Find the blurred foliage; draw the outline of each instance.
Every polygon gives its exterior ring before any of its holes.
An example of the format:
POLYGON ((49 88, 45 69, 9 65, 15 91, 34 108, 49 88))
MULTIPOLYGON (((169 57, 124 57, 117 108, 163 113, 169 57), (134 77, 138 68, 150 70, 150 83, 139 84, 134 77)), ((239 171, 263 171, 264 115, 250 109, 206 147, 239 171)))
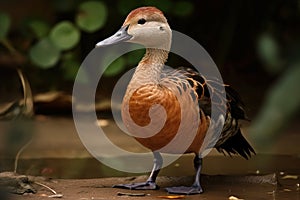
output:
MULTIPOLYGON (((46 3, 53 9, 50 17, 37 16, 33 13, 29 13, 19 25, 15 25, 8 12, 1 10, 0 15, 0 40, 4 47, 11 52, 17 51, 25 57, 23 64, 24 71, 30 71, 31 81, 35 87, 42 87, 45 91, 60 86, 67 81, 72 83, 83 59, 94 47, 97 42, 113 34, 121 25, 127 14, 136 7, 149 5, 158 7, 165 13, 172 28, 187 34, 198 41, 210 54, 220 69, 222 75, 228 80, 240 79, 239 83, 247 85, 245 90, 253 95, 257 95, 258 99, 250 98, 247 103, 251 102, 256 110, 265 95, 265 100, 257 120, 253 124, 254 135, 270 135, 279 133, 270 128, 276 123, 276 130, 281 130, 283 125, 295 115, 299 109, 296 85, 300 85, 298 69, 300 46, 300 5, 299 0, 286 1, 282 0, 267 1, 237 0, 226 1, 152 0, 119 0, 115 1, 95 0, 54 0, 46 3), (282 122, 270 121, 274 116, 279 113, 282 122), (262 94, 256 94, 259 88, 262 94), (269 89, 268 93, 262 90, 269 89)), ((105 76, 111 80, 124 72, 127 68, 136 65, 144 51, 131 52, 116 60, 105 70, 105 76)), ((15 1, 16 7, 19 1, 15 1)), ((172 63, 172 57, 168 60, 172 63)), ((0 51, 4 52, 3 47, 0 51)), ((238 89, 239 85, 235 85, 238 89)))
POLYGON ((61 50, 68 50, 75 47, 79 42, 80 38, 80 32, 71 22, 67 21, 63 21, 55 25, 51 31, 49 36, 54 45, 61 50))
POLYGON ((299 26, 295 24, 300 24, 300 1, 291 1, 280 9, 281 18, 276 19, 280 23, 274 23, 274 21, 269 21, 265 24, 266 26, 259 35, 257 39, 257 53, 264 69, 271 76, 276 77, 276 79, 264 96, 265 98, 260 110, 257 115, 250 128, 250 134, 258 147, 265 148, 272 146, 278 137, 291 123, 295 117, 299 117, 300 105, 300 95, 299 91, 300 81, 300 56, 299 58, 300 47, 299 26))
POLYGON ((60 52, 59 50, 53 43, 49 38, 44 38, 40 40, 30 48, 29 52, 29 56, 32 62, 39 67, 44 68, 48 68, 54 66, 58 61, 60 56, 60 52))
POLYGON ((63 51, 69 50, 73 48, 79 44, 81 34, 79 28, 83 31, 94 32, 103 26, 106 19, 105 5, 101 2, 93 1, 88 1, 80 4, 77 12, 76 19, 76 25, 69 21, 61 21, 54 25, 51 29, 48 34, 45 35, 45 31, 47 29, 44 23, 31 23, 31 27, 33 27, 36 35, 40 36, 44 35, 44 37, 40 38, 38 42, 31 47, 29 51, 30 58, 33 63, 39 67, 44 68, 50 68, 55 66, 60 59, 63 51), (97 13, 95 9, 99 10, 97 13))
POLYGON ((252 138, 257 142, 257 146, 269 147, 265 144, 271 145, 278 135, 282 132, 284 128, 288 127, 293 118, 299 112, 300 108, 300 94, 299 90, 300 80, 300 62, 292 65, 287 71, 279 80, 269 91, 266 99, 261 111, 253 123, 250 130, 252 138))
POLYGON ((103 27, 106 22, 107 15, 106 6, 102 1, 84 1, 80 3, 79 1, 53 1, 54 7, 61 11, 69 12, 71 10, 75 13, 72 21, 67 19, 58 20, 55 24, 52 24, 46 20, 32 16, 28 12, 28 18, 23 23, 19 30, 22 36, 27 36, 27 38, 22 38, 30 45, 25 46, 24 49, 20 49, 13 39, 9 38, 10 16, 2 12, 0 14, 0 21, 1 25, 0 32, 0 41, 13 55, 18 49, 19 53, 25 53, 24 57, 28 57, 29 63, 26 63, 41 69, 48 69, 56 67, 61 67, 63 71, 63 74, 67 80, 74 80, 77 71, 81 63, 79 59, 77 48, 79 47, 81 39, 81 31, 84 32, 92 33, 103 27))
POLYGON ((76 16, 76 23, 78 27, 87 32, 93 33, 92 32, 96 31, 102 27, 103 27, 107 19, 107 10, 105 4, 102 3, 97 1, 90 1, 88 2, 84 2, 79 6, 77 15, 76 16))
POLYGON ((10 24, 10 20, 9 16, 5 13, 4 12, 0 12, 0 25, 1 23, 0 30, 0 38, 1 40, 5 38, 9 30, 10 24))
POLYGON ((75 54, 71 52, 63 55, 61 59, 62 59, 61 67, 65 73, 64 79, 73 81, 76 76, 78 70, 80 66, 80 62, 75 58, 75 54))
MULTIPOLYGON (((55 72, 53 75, 59 72, 61 76, 47 76, 49 89, 53 88, 53 84, 63 81, 72 81, 75 79, 77 72, 84 57, 94 46, 96 41, 92 41, 88 38, 95 38, 95 34, 99 33, 103 27, 107 24, 108 17, 117 14, 120 27, 123 17, 136 7, 149 5, 158 7, 163 11, 179 17, 190 16, 194 10, 193 3, 186 0, 179 0, 174 3, 170 0, 161 1, 159 0, 149 0, 135 1, 119 0, 113 3, 102 0, 67 0, 63 1, 55 0, 48 3, 56 16, 54 19, 48 19, 42 16, 37 16, 33 13, 28 13, 17 27, 14 23, 13 30, 11 27, 11 16, 5 12, 0 11, 0 41, 7 50, 15 56, 16 52, 24 57, 22 67, 26 71, 30 70, 35 72, 35 77, 31 81, 33 85, 39 85, 44 80, 43 76, 51 71, 55 72), (118 9, 110 9, 111 5, 116 6, 118 9), (19 39, 15 39, 16 35, 19 39)), ((112 77, 117 75, 124 71, 128 65, 133 65, 137 63, 144 51, 137 51, 137 53, 133 52, 113 62, 103 75, 105 76, 112 77)), ((19 1, 15 1, 16 7, 19 1)), ((112 17, 109 22, 111 24, 112 17)), ((112 19, 117 21, 117 18, 112 19)))
POLYGON ((47 35, 50 31, 50 25, 45 21, 38 19, 30 19, 32 20, 28 20, 27 23, 26 23, 28 27, 32 32, 35 36, 36 38, 40 39, 47 36, 47 35))
POLYGON ((107 66, 109 67, 104 71, 104 76, 115 76, 119 74, 123 71, 125 65, 125 61, 126 62, 124 57, 120 57, 113 61, 109 66, 107 65, 109 60, 113 57, 113 51, 111 55, 106 55, 104 60, 102 60, 101 66, 107 66))
POLYGON ((277 42, 273 36, 269 34, 265 33, 267 34, 262 34, 258 39, 258 54, 262 62, 265 63, 265 68, 269 73, 274 74, 275 74, 281 71, 283 66, 284 66, 280 57, 279 52, 279 48, 280 48, 277 42))

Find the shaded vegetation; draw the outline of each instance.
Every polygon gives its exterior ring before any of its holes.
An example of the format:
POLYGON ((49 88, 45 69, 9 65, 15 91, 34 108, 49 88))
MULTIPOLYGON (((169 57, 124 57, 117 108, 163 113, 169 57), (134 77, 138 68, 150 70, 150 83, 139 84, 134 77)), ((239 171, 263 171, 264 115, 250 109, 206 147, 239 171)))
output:
MULTIPOLYGON (((252 126, 253 136, 264 141, 282 131, 294 117, 298 117, 300 102, 298 88, 300 84, 299 64, 300 40, 300 0, 294 0, 255 1, 249 0, 212 1, 164 0, 123 0, 111 1, 99 0, 85 1, 81 0, 27 1, 12 0, 0 3, 0 71, 6 67, 20 68, 27 76, 34 92, 43 92, 53 90, 64 90, 70 92, 80 64, 97 42, 115 32, 121 25, 126 15, 133 9, 139 6, 150 5, 156 6, 164 11, 172 28, 188 35, 198 41, 210 54, 217 64, 225 81, 230 83, 240 91, 253 116, 258 115, 252 126), (36 8, 30 8, 34 3, 36 8)), ((106 77, 100 87, 109 90, 120 75, 137 63, 144 51, 129 53, 118 59, 105 72, 106 77)), ((169 63, 178 65, 178 59, 170 57, 169 63)), ((2 83, 9 82, 10 78, 6 78, 2 83)))

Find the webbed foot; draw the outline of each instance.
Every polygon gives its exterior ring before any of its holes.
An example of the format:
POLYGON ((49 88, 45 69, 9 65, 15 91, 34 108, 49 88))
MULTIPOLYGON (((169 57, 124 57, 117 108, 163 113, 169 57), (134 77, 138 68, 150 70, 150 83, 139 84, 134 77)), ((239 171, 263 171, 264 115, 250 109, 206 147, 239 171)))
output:
POLYGON ((139 183, 125 184, 118 184, 113 186, 113 188, 118 188, 134 190, 155 190, 159 189, 159 186, 154 182, 150 181, 146 181, 146 182, 139 183))
POLYGON ((202 190, 201 186, 193 186, 189 187, 185 186, 180 186, 178 187, 172 187, 166 188, 167 192, 171 194, 183 194, 187 195, 198 194, 203 193, 203 188, 202 190))
POLYGON ((197 153, 194 159, 194 166, 196 170, 195 180, 192 186, 188 187, 186 186, 172 187, 166 188, 167 192, 173 194, 183 194, 188 195, 199 194, 203 193, 203 190, 200 183, 200 175, 202 164, 202 159, 197 153))

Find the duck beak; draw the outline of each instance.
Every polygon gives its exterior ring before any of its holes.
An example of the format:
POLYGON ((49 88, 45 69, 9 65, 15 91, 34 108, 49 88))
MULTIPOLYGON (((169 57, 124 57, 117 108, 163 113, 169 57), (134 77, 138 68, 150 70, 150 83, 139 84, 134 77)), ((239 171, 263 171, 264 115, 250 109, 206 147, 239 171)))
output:
POLYGON ((96 49, 98 47, 104 47, 109 45, 116 44, 121 42, 126 41, 132 38, 132 35, 129 35, 127 32, 129 25, 121 27, 121 29, 120 29, 113 35, 106 39, 102 41, 97 43, 96 45, 96 49))

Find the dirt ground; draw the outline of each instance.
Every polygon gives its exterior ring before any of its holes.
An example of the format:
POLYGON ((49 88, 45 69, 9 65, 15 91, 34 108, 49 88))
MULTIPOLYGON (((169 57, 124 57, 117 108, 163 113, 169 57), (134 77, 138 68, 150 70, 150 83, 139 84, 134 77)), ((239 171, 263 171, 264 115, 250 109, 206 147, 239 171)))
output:
MULTIPOLYGON (((70 200, 131 199, 168 199, 181 198, 193 200, 198 199, 207 199, 211 200, 228 199, 235 200, 239 199, 250 200, 265 199, 280 200, 285 199, 300 200, 299 182, 300 172, 299 142, 298 125, 289 130, 267 149, 256 148, 257 155, 247 161, 237 157, 224 156, 214 151, 204 159, 204 167, 202 172, 211 176, 202 176, 203 194, 199 195, 184 196, 168 195, 164 188, 169 186, 188 185, 192 183, 193 168, 190 157, 183 157, 170 166, 162 170, 158 179, 161 189, 153 191, 134 191, 112 188, 114 184, 122 183, 141 182, 147 179, 147 175, 139 176, 134 176, 111 171, 104 167, 100 162, 93 158, 82 144, 75 129, 71 118, 49 118, 40 116, 35 119, 33 129, 36 138, 21 154, 18 167, 18 173, 29 175, 34 182, 32 186, 37 190, 37 194, 10 195, 10 200, 19 199, 37 200, 52 199, 50 197, 70 200), (277 174, 279 184, 275 185, 268 181, 262 184, 260 174, 272 174, 265 179, 274 180, 273 173, 277 174), (51 187, 59 195, 55 195, 51 190, 35 182, 51 187), (248 179, 247 174, 252 174, 252 178, 248 179)), ((116 127, 108 120, 98 121, 110 133, 109 137, 115 144, 136 152, 143 151, 130 138, 121 136, 116 127)), ((15 143, 5 143, 3 133, 0 137, 0 154, 8 155, 4 153, 15 143)), ((1 158, 0 171, 9 171, 13 169, 11 162, 1 158)), ((12 130, 7 122, 0 122, 0 131, 4 132, 12 130)), ((251 141, 254 145, 256 141, 251 141)))
POLYGON ((22 200, 41 200, 48 199, 53 195, 52 197, 74 200, 98 200, 103 199, 107 200, 114 199, 141 199, 145 200, 158 199, 187 199, 191 200, 202 199, 209 199, 213 200, 226 199, 250 199, 299 199, 299 192, 293 191, 285 184, 285 187, 273 185, 274 183, 274 175, 271 174, 264 177, 258 176, 247 177, 239 176, 203 176, 202 180, 205 191, 203 194, 186 196, 174 195, 167 194, 163 188, 167 186, 175 186, 179 184, 189 185, 192 181, 192 177, 169 177, 165 176, 159 177, 157 182, 161 186, 161 190, 149 191, 124 190, 122 189, 111 188, 112 184, 121 183, 140 182, 146 179, 146 176, 115 178, 83 179, 78 179, 74 180, 70 179, 65 179, 43 180, 43 178, 35 178, 36 182, 46 185, 54 190, 58 194, 56 195, 48 189, 34 183, 32 185, 39 191, 35 194, 11 195, 9 199, 22 200), (266 180, 266 183, 258 183, 262 180, 266 180))

